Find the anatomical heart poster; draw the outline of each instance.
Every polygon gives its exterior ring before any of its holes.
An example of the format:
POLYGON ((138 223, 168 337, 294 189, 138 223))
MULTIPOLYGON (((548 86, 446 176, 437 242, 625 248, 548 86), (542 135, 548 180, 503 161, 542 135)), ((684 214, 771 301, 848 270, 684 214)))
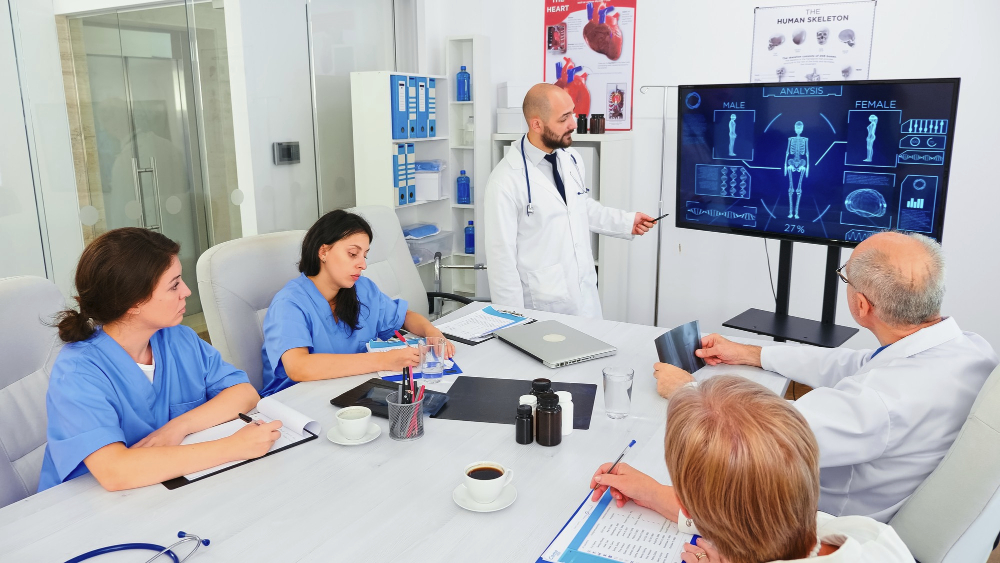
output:
POLYGON ((632 126, 633 68, 636 15, 636 0, 608 1, 560 0, 545 0, 545 62, 544 81, 557 85, 566 90, 575 101, 575 113, 588 115, 599 114, 604 116, 605 131, 630 130, 632 126))
POLYGON ((862 80, 868 79, 876 1, 867 1, 776 7, 759 7, 755 9, 755 21, 752 54, 751 82, 808 82, 862 80))

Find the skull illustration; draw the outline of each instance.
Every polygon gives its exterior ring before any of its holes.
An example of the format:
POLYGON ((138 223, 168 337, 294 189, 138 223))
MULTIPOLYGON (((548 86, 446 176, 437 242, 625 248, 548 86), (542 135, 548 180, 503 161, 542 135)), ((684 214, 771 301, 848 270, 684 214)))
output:
POLYGON ((829 29, 823 28, 816 32, 817 43, 821 45, 825 45, 829 37, 829 29))
POLYGON ((768 46, 769 51, 783 44, 785 40, 784 34, 776 34, 770 38, 768 46))
POLYGON ((849 65, 848 67, 843 68, 841 72, 844 79, 848 79, 851 75, 852 69, 849 65))
POLYGON ((845 29, 839 33, 838 39, 852 47, 855 45, 855 35, 852 29, 845 29))
POLYGON ((782 81, 786 73, 786 67, 782 67, 775 70, 778 79, 778 83, 782 81))

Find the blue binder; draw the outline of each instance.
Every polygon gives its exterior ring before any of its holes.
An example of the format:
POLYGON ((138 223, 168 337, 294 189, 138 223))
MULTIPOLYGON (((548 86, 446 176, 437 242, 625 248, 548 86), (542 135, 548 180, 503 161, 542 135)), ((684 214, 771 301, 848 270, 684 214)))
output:
POLYGON ((406 150, 407 144, 397 144, 393 146, 393 175, 394 181, 393 188, 396 195, 396 205, 401 206, 407 203, 407 183, 408 174, 406 150))
POLYGON ((428 116, 428 137, 436 137, 436 79, 432 78, 428 78, 427 98, 428 116))
POLYGON ((392 122, 392 139, 408 139, 407 96, 408 81, 406 76, 390 75, 391 100, 392 106, 391 110, 392 122))
POLYGON ((418 115, 417 95, 418 81, 418 77, 408 77, 407 104, 408 138, 416 138, 418 115))
POLYGON ((416 166, 415 151, 415 145, 412 143, 407 143, 405 160, 406 164, 406 189, 407 199, 406 203, 415 203, 415 170, 416 166))
POLYGON ((428 79, 425 77, 417 77, 417 120, 415 138, 428 138, 428 79))

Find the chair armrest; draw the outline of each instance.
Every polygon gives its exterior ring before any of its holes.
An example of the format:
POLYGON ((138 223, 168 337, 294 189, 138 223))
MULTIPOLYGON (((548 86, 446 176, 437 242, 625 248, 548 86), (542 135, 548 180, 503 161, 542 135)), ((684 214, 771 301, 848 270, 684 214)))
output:
POLYGON ((428 291, 427 295, 429 306, 433 308, 433 299, 439 297, 441 298, 459 302, 463 304, 469 304, 473 302, 471 298, 451 293, 428 291))

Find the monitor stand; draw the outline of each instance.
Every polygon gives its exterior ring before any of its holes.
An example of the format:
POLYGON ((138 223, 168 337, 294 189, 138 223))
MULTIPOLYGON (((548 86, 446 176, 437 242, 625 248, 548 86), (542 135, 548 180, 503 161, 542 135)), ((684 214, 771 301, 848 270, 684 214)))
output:
POLYGON ((738 329, 772 337, 779 342, 790 341, 830 348, 838 347, 858 332, 858 329, 835 324, 838 283, 838 277, 835 271, 840 265, 841 251, 840 247, 828 246, 821 322, 788 315, 790 290, 792 255, 792 241, 780 241, 780 248, 776 311, 770 312, 752 308, 723 323, 725 327, 738 329))

